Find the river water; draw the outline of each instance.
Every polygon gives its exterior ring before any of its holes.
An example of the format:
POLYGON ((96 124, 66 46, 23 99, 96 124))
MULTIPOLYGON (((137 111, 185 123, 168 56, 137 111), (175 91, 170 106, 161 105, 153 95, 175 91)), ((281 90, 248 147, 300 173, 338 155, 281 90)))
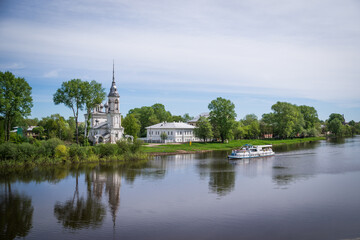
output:
POLYGON ((360 239, 360 137, 339 140, 324 141, 286 146, 275 148, 276 156, 246 160, 229 161, 226 157, 228 152, 217 152, 157 157, 148 162, 129 165, 114 164, 77 166, 60 168, 29 169, 25 171, 4 173, 0 177, 0 239, 24 238, 29 239, 360 239))

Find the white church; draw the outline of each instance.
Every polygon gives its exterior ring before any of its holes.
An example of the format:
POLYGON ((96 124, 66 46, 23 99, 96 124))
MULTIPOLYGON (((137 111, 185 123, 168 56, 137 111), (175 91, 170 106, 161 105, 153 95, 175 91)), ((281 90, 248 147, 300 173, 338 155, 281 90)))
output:
MULTIPOLYGON (((108 99, 107 103, 99 105, 92 110, 90 124, 89 136, 89 140, 94 143, 115 143, 119 140, 123 138, 124 133, 124 129, 121 125, 120 98, 115 82, 114 73, 114 65, 113 67, 113 72, 112 85, 110 91, 108 95, 108 99)), ((85 119, 87 119, 87 114, 85 114, 85 119)))

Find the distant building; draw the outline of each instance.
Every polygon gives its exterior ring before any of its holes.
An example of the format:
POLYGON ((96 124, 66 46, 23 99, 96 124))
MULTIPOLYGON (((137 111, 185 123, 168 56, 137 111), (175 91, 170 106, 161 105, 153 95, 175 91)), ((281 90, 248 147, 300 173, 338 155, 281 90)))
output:
MULTIPOLYGON (((89 135, 89 140, 94 143, 115 143, 119 140, 123 138, 124 129, 121 125, 120 100, 119 102, 120 97, 115 83, 114 72, 114 65, 113 68, 113 74, 112 85, 109 92, 108 97, 108 102, 104 104, 101 104, 94 108, 91 114, 90 126, 89 135)), ((85 119, 87 119, 87 114, 85 114, 85 119)))
POLYGON ((163 122, 147 127, 146 126, 147 132, 147 136, 145 140, 148 142, 162 142, 161 135, 162 133, 166 133, 167 137, 166 142, 183 142, 198 141, 194 134, 194 129, 195 127, 189 124, 181 122, 163 122))
POLYGON ((202 113, 193 119, 188 121, 187 123, 191 125, 196 127, 197 125, 197 123, 201 116, 202 117, 208 118, 209 117, 209 113, 207 112, 203 113, 202 113))
POLYGON ((36 137, 36 135, 33 131, 33 129, 37 127, 38 126, 29 126, 26 131, 26 136, 28 137, 32 136, 30 137, 36 137))

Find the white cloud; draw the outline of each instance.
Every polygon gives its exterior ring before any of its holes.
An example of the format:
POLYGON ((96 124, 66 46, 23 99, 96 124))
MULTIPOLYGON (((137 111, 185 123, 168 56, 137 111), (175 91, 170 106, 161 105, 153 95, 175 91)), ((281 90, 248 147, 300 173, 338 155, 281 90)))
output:
POLYGON ((54 78, 59 77, 59 70, 54 70, 44 73, 43 77, 46 78, 54 78))
POLYGON ((175 1, 171 2, 157 1, 106 1, 98 5, 96 1, 85 2, 79 1, 66 4, 58 2, 44 3, 44 8, 57 11, 35 10, 40 19, 45 18, 50 20, 41 22, 38 18, 30 21, 7 19, 1 20, 0 31, 2 41, 0 52, 11 52, 13 55, 30 59, 36 55, 39 66, 44 62, 52 65, 43 77, 60 77, 59 71, 51 69, 83 70, 82 76, 88 79, 94 79, 85 71, 109 72, 111 61, 115 59, 117 69, 127 73, 128 78, 121 78, 124 83, 132 82, 140 86, 164 90, 170 86, 190 91, 246 93, 272 96, 306 98, 332 102, 353 103, 357 105, 360 101, 358 91, 360 87, 359 77, 360 47, 360 4, 356 1, 331 1, 319 0, 306 3, 299 1, 259 1, 175 1))

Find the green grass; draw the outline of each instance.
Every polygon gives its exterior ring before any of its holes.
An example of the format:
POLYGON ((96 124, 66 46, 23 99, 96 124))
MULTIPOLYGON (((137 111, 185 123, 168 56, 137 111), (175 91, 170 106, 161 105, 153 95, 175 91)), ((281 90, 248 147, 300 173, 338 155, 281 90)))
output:
POLYGON ((249 140, 250 139, 244 140, 233 140, 228 143, 192 143, 191 146, 187 143, 179 144, 168 144, 153 146, 152 147, 148 146, 142 146, 143 152, 148 153, 180 153, 184 151, 190 152, 192 151, 196 152, 197 151, 203 151, 226 150, 230 150, 241 147, 245 144, 260 145, 264 145, 271 144, 275 146, 285 144, 291 144, 304 142, 308 142, 320 140, 324 140, 326 137, 312 137, 310 138, 300 138, 281 140, 255 140, 257 139, 249 140))

